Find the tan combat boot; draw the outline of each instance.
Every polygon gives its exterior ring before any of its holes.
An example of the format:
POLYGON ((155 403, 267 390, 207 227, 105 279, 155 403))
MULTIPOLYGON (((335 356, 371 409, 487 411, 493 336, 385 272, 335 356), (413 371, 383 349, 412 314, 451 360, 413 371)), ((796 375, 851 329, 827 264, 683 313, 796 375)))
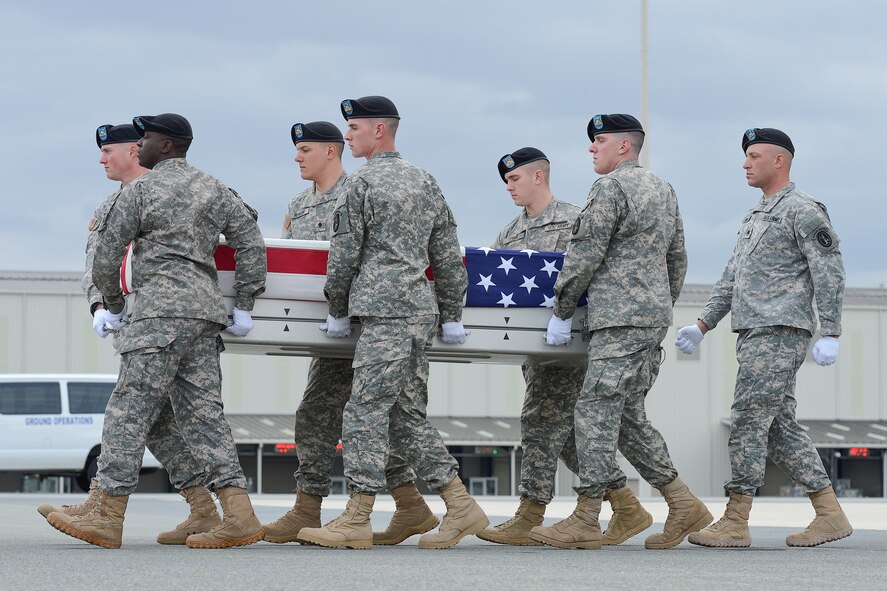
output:
POLYGON ((468 493, 460 478, 456 476, 452 481, 440 489, 440 495, 445 503, 447 510, 438 532, 424 534, 419 541, 419 549, 442 549, 454 546, 464 537, 478 532, 489 525, 489 520, 482 509, 468 493))
POLYGON ((650 527, 653 522, 652 515, 643 508, 629 487, 624 487, 617 489, 609 489, 602 499, 610 502, 613 510, 613 515, 608 524, 607 529, 603 532, 602 545, 617 545, 650 527))
POLYGON ((809 497, 815 510, 816 516, 804 531, 799 533, 790 535, 785 538, 787 546, 806 547, 811 547, 848 537, 853 531, 850 523, 840 506, 831 485, 821 490, 813 493, 809 497))
POLYGON ((122 532, 125 512, 128 501, 128 495, 116 496, 108 496, 99 490, 95 496, 95 504, 89 512, 78 515, 69 515, 65 513, 57 512, 50 513, 47 520, 53 527, 66 534, 94 545, 106 548, 119 548, 122 543, 122 532))
POLYGON ((702 546, 718 548, 745 548, 751 545, 750 533, 748 527, 748 521, 753 499, 752 496, 731 492, 723 517, 703 530, 689 534, 688 541, 692 544, 702 546))
POLYGON ((265 532, 264 540, 273 543, 285 543, 297 541, 298 535, 302 528, 321 528, 320 513, 322 500, 321 496, 310 494, 297 489, 297 497, 294 507, 281 517, 273 522, 262 525, 265 532))
POLYGON ((521 497, 519 506, 514 516, 507 521, 492 528, 485 528, 475 535, 484 540, 501 544, 525 546, 541 546, 541 542, 532 539, 529 535, 531 529, 542 524, 546 507, 527 497, 521 497))
POLYGON ((395 545, 416 534, 422 534, 438 526, 441 521, 433 514, 413 482, 394 488, 389 491, 396 503, 396 510, 386 530, 379 533, 373 532, 373 545, 395 545))
POLYGON ((568 549, 600 549, 602 544, 602 536, 599 521, 599 516, 603 498, 592 498, 585 495, 580 495, 577 500, 577 505, 573 513, 565 519, 551 526, 539 526, 532 528, 530 535, 532 539, 547 545, 568 549))
POLYGON ((219 525, 223 521, 218 513, 210 492, 206 487, 190 487, 180 491, 180 495, 188 502, 190 510, 188 518, 177 526, 174 530, 162 532, 158 535, 156 541, 161 544, 170 545, 184 545, 190 535, 207 532, 219 525))
POLYGON ((673 547, 681 543, 687 535, 700 530, 713 521, 713 517, 702 501, 694 496, 680 478, 676 477, 672 482, 659 489, 665 498, 669 507, 669 513, 662 533, 651 535, 645 539, 645 549, 664 549, 673 547))
POLYGON ((303 527, 299 533, 297 540, 302 543, 334 548, 369 549, 373 544, 373 535, 370 518, 376 495, 352 493, 344 511, 341 515, 321 528, 311 528, 303 527))
POLYGON ((96 496, 99 490, 97 480, 91 479, 88 495, 84 501, 76 505, 68 505, 56 506, 49 503, 44 503, 38 506, 37 510, 43 516, 48 518, 49 514, 55 512, 64 513, 68 515, 81 515, 90 511, 95 504, 96 500, 96 496))
POLYGON ((238 487, 228 486, 216 492, 223 510, 223 518, 221 523, 207 532, 190 535, 186 540, 186 545, 191 548, 226 548, 253 544, 263 539, 264 532, 258 519, 255 515, 246 490, 238 487))

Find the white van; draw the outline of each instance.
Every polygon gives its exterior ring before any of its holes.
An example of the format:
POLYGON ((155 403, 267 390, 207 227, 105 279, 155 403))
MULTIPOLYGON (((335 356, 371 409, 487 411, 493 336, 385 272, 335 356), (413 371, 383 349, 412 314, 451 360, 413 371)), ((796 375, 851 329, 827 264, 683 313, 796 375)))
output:
MULTIPOLYGON (((73 476, 83 490, 88 489, 90 479, 95 475, 100 448, 105 408, 117 381, 117 375, 39 374, 0 375, 0 472, 38 473, 42 475, 73 476)), ((143 463, 144 469, 157 469, 161 464, 146 450, 143 463)))

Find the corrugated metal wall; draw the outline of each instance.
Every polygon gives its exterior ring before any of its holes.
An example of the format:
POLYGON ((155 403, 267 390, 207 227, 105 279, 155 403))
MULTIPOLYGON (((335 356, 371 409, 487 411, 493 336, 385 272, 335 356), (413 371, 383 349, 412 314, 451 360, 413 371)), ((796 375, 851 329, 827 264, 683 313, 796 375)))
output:
MULTIPOLYGON (((729 471, 726 448, 727 429, 722 422, 729 414, 736 370, 735 341, 727 318, 704 342, 698 355, 684 357, 673 348, 673 328, 665 342, 666 357, 657 383, 647 400, 648 416, 665 437, 679 473, 699 495, 720 495, 729 471)), ((118 363, 110 339, 102 340, 95 336, 82 294, 69 285, 66 293, 3 292, 0 282, 0 373, 116 373, 118 363)), ((887 419, 887 377, 881 363, 887 356, 887 307, 845 307, 840 363, 825 369, 808 360, 798 376, 798 417, 810 419, 887 419)), ((523 399, 524 382, 518 366, 434 364, 431 373, 428 414, 438 416, 519 416, 523 399)), ((292 413, 297 408, 306 379, 308 359, 224 354, 223 359, 223 394, 227 412, 292 413)), ((675 326, 692 322, 701 306, 698 302, 679 302, 675 312, 675 326)), ((559 479, 559 492, 567 495, 573 480, 567 473, 559 479)), ((640 483, 640 494, 650 494, 651 490, 640 483)), ((631 469, 628 477, 637 478, 631 469)))

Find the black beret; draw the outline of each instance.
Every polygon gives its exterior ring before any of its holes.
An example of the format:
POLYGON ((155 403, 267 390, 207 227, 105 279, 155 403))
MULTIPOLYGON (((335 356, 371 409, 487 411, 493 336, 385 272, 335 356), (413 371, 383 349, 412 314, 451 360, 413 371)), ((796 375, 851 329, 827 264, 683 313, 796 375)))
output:
POLYGON ((300 142, 335 142, 344 143, 344 139, 342 134, 338 127, 329 122, 322 121, 307 123, 297 123, 292 126, 291 131, 291 138, 295 146, 300 142))
POLYGON ((599 134, 637 131, 638 132, 645 133, 641 124, 634 116, 626 114, 600 114, 594 116, 589 122, 587 128, 588 137, 593 141, 595 136, 599 134))
POLYGON ((542 151, 532 147, 524 147, 502 157, 498 163, 498 170, 501 178, 505 182, 505 175, 510 171, 529 163, 540 160, 549 160, 542 151))
POLYGON ((135 128, 130 122, 126 124, 116 125, 106 124, 99 126, 96 131, 96 143, 100 149, 103 145, 122 143, 134 143, 138 141, 140 137, 135 128))
POLYGON ((393 102, 388 98, 381 96, 367 96, 357 99, 347 99, 342 101, 340 106, 343 117, 347 120, 354 118, 391 118, 400 119, 399 114, 393 102))
POLYGON ((748 146, 755 144, 770 144, 779 146, 787 150, 794 156, 794 146, 789 136, 780 130, 773 128, 752 128, 745 131, 742 138, 742 146, 743 152, 747 151, 748 146))
POLYGON ((143 136, 146 131, 156 132, 171 138, 193 139, 192 129, 187 119, 181 115, 169 113, 166 113, 154 116, 138 116, 133 119, 133 123, 139 136, 143 136))

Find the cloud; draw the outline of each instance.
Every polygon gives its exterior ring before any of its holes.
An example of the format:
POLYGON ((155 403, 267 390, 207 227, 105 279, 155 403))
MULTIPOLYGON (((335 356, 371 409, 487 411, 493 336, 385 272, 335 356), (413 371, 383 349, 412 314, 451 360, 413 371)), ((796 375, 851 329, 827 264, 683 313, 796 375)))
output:
MULTIPOLYGON (((529 144, 545 150, 552 162, 552 187, 557 197, 581 205, 594 178, 584 129, 589 118, 596 113, 640 111, 640 3, 512 2, 507 3, 379 1, 369 6, 275 1, 246 5, 229 1, 184 3, 161 0, 135 12, 110 0, 77 5, 58 1, 0 5, 0 50, 13 58, 0 61, 0 77, 11 82, 0 97, 0 178, 4 178, 3 199, 14 213, 1 220, 2 242, 21 254, 3 264, 9 269, 60 270, 81 268, 85 225, 94 207, 115 188, 98 167, 93 135, 97 124, 122 122, 137 114, 180 112, 190 119, 197 135, 188 159, 236 189, 259 210, 262 232, 276 238, 288 200, 305 186, 292 160, 289 126, 296 121, 326 119, 342 125, 337 105, 342 98, 382 93, 393 98, 404 116, 397 143, 405 157, 436 175, 458 220, 461 241, 486 245, 517 212, 494 168, 503 153, 529 144)), ((845 7, 854 18, 834 19, 817 4, 751 0, 740 4, 687 0, 680 3, 649 2, 650 116, 647 143, 651 168, 675 186, 686 223, 692 281, 714 282, 729 256, 741 216, 759 196, 743 182, 739 136, 749 126, 778 126, 789 132, 799 150, 792 173, 799 186, 826 204, 841 238, 849 279, 874 286, 887 278, 887 240, 879 222, 887 215, 878 161, 886 124, 880 116, 887 94, 887 42, 882 33, 887 4, 868 0, 845 7)), ((345 156, 346 169, 353 170, 361 163, 345 156)))

